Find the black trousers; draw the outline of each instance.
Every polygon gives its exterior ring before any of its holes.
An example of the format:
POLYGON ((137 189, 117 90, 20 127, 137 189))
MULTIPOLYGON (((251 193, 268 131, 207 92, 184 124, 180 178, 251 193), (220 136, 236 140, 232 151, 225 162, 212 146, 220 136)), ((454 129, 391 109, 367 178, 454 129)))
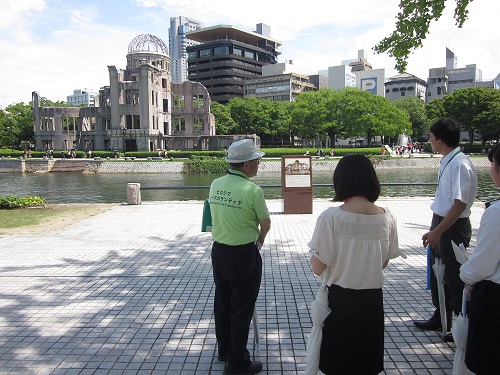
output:
POLYGON ((252 364, 247 346, 250 325, 260 287, 262 272, 262 261, 259 250, 253 243, 237 246, 231 246, 214 242, 211 253, 214 279, 216 289, 215 293, 214 310, 216 334, 218 345, 219 355, 228 356, 228 362, 235 368, 245 367, 252 364))
POLYGON ((467 313, 469 318, 469 326, 465 359, 465 363, 469 369, 478 375, 496 375, 500 374, 500 321, 499 317, 500 305, 500 284, 484 280, 475 284, 472 291, 467 313))
MULTIPOLYGON (((459 276, 461 264, 456 259, 451 243, 451 239, 458 245, 462 243, 467 247, 470 241, 472 232, 471 225, 469 218, 459 218, 449 229, 442 234, 439 247, 435 248, 431 248, 431 264, 434 265, 436 257, 439 257, 445 266, 444 279, 444 283, 446 306, 447 313, 454 312, 457 316, 461 310, 464 283, 459 276)), ((437 280, 433 272, 431 271, 430 284, 433 305, 439 310, 439 301, 437 285, 437 280)), ((430 229, 432 230, 439 225, 444 218, 435 214, 434 213, 430 229)))

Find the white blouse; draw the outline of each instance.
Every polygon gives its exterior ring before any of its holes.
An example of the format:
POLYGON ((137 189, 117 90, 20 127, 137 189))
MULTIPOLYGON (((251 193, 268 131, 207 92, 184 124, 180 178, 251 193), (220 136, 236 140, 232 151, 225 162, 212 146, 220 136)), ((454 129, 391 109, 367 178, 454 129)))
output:
POLYGON ((477 233, 477 244, 472 254, 466 263, 461 266, 460 271, 460 277, 466 284, 473 284, 483 280, 490 280, 500 285, 500 232, 499 228, 500 218, 500 201, 494 203, 486 209, 481 218, 480 226, 477 233))
POLYGON ((331 207, 324 211, 318 218, 312 238, 308 245, 311 249, 314 256, 318 257, 320 261, 328 266, 325 271, 327 275, 327 285, 335 284, 344 288, 357 289, 370 289, 381 288, 383 283, 382 267, 385 262, 401 255, 398 244, 397 221, 394 215, 384 207, 385 214, 367 215, 343 211, 338 207, 331 207))

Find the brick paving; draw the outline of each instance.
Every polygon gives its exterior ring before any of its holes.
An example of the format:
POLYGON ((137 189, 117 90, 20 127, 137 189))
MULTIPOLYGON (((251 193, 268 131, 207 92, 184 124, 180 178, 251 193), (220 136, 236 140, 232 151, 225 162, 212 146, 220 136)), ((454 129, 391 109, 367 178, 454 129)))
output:
MULTIPOLYGON (((200 233, 202 202, 145 202, 138 206, 119 205, 108 211, 63 229, 49 228, 45 234, 26 236, 0 236, 0 374, 222 374, 224 365, 217 361, 212 304, 214 290, 210 262, 210 233, 200 233)), ((268 201, 272 217, 272 228, 262 252, 264 271, 258 302, 261 341, 260 350, 253 350, 254 358, 264 363, 264 374, 302 374, 305 367, 305 344, 311 325, 309 308, 318 287, 318 280, 310 271, 307 245, 319 213, 334 203, 324 199, 315 199, 313 215, 283 215, 281 199, 268 201)), ((433 310, 426 284, 426 253, 419 238, 428 229, 431 219, 430 198, 382 199, 377 204, 390 208, 398 217, 400 247, 409 257, 391 262, 385 272, 384 296, 386 321, 385 358, 385 374, 451 374, 455 345, 443 342, 438 332, 422 332, 411 324, 412 319, 426 319, 433 310)), ((476 232, 483 209, 479 202, 472 210, 473 237, 476 232)), ((250 329, 249 348, 253 348, 253 333, 250 329)))

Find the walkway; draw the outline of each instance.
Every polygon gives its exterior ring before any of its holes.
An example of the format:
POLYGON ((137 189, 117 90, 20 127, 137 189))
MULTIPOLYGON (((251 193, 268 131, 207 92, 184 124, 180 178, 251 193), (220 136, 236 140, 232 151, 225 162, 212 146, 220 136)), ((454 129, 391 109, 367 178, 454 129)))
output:
MULTIPOLYGON (((35 236, 0 236, 0 374, 222 374, 223 364, 217 362, 212 310, 213 286, 210 261, 210 233, 200 233, 202 203, 192 202, 147 202, 137 206, 120 205, 109 211, 66 228, 35 236)), ((282 201, 273 199, 268 205, 272 214, 272 229, 263 250, 264 276, 257 305, 260 317, 261 347, 254 357, 264 363, 264 374, 301 374, 305 365, 305 342, 311 327, 309 308, 319 284, 309 269, 307 247, 317 216, 332 203, 326 200, 314 200, 314 215, 282 215, 282 201)), ((411 320, 426 318, 432 309, 426 285, 426 254, 419 239, 427 229, 431 219, 428 197, 396 200, 380 199, 379 204, 390 208, 397 214, 400 245, 409 257, 391 262, 385 272, 386 281, 384 289, 386 321, 385 374, 451 374, 455 346, 442 341, 437 332, 423 332, 413 327, 411 320)), ((475 235, 483 208, 479 203, 473 209, 472 221, 475 235)))

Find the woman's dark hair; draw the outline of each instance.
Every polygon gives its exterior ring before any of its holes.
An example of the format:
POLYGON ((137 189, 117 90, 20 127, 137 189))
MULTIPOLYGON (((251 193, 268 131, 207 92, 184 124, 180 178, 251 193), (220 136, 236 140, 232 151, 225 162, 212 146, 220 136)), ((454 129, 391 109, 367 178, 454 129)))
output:
POLYGON ((374 168, 370 160, 365 155, 346 155, 341 159, 337 165, 333 175, 333 181, 335 193, 334 201, 344 201, 348 198, 354 196, 364 196, 372 203, 376 201, 380 194, 380 184, 374 168))
POLYGON ((452 147, 454 148, 458 146, 460 141, 460 137, 461 127, 457 122, 450 118, 445 117, 433 123, 430 128, 430 132, 432 132, 435 138, 443 141, 448 147, 452 147))
POLYGON ((488 153, 488 158, 490 162, 495 162, 496 168, 499 168, 500 166, 500 143, 498 143, 490 149, 488 153))

